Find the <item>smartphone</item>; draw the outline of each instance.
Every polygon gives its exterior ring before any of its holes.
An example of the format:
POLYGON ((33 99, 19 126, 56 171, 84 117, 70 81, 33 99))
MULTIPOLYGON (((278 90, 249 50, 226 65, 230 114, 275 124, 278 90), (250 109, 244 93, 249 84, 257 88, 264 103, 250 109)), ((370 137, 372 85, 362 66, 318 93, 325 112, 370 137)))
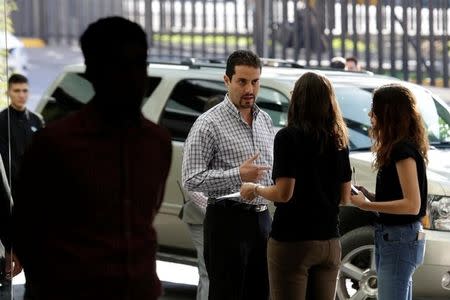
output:
POLYGON ((353 185, 351 185, 351 194, 353 195, 357 195, 359 192, 359 190, 353 185))

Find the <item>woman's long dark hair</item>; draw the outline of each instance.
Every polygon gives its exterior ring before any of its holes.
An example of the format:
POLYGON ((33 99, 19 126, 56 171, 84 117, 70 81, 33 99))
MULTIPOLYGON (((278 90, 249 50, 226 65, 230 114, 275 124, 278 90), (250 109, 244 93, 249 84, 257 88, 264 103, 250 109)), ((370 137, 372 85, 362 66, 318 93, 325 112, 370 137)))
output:
POLYGON ((399 84, 390 84, 382 86, 374 91, 371 113, 375 115, 376 121, 374 126, 371 130, 371 137, 375 140, 372 149, 376 156, 374 167, 379 168, 389 163, 392 150, 396 143, 403 141, 408 141, 414 144, 419 150, 426 161, 428 161, 427 157, 427 153, 429 146, 427 133, 421 116, 418 110, 415 97, 409 89, 399 84))
POLYGON ((295 84, 290 103, 288 114, 288 125, 299 128, 319 142, 320 146, 320 153, 324 150, 325 145, 329 145, 329 142, 333 142, 337 149, 342 149, 348 146, 348 136, 347 127, 343 119, 335 94, 334 89, 330 81, 324 76, 320 74, 312 72, 307 72, 300 77, 295 84))

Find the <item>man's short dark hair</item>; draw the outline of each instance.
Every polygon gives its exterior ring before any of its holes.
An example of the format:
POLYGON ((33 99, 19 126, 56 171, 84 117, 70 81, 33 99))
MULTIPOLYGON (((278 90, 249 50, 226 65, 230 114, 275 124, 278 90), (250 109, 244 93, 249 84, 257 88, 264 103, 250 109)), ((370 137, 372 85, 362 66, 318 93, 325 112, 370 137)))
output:
POLYGON ((347 63, 348 62, 351 61, 355 63, 356 66, 358 63, 358 61, 356 57, 352 56, 351 56, 349 57, 348 57, 345 59, 347 63))
POLYGON ((24 75, 18 74, 14 74, 10 76, 8 80, 8 87, 9 89, 12 84, 19 84, 24 83, 28 84, 28 79, 24 75))
POLYGON ((130 44, 137 44, 148 50, 147 35, 140 25, 122 17, 116 16, 112 17, 102 18, 95 22, 90 24, 81 36, 80 39, 80 44, 85 60, 86 65, 102 60, 109 53, 114 52, 114 47, 130 44))
POLYGON ((231 80, 233 74, 234 76, 235 72, 235 66, 243 65, 261 69, 262 67, 262 63, 260 59, 256 54, 251 51, 247 50, 237 50, 232 53, 227 59, 226 72, 227 77, 231 80))

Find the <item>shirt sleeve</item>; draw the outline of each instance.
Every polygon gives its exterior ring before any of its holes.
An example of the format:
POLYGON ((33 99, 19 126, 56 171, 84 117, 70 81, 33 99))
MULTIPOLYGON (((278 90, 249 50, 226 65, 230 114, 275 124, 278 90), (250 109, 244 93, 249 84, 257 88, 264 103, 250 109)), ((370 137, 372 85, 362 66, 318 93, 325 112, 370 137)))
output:
POLYGON ((287 128, 282 129, 276 134, 274 142, 274 161, 273 166, 272 177, 274 181, 280 177, 296 178, 296 165, 295 160, 298 155, 295 150, 297 148, 293 145, 294 141, 291 135, 289 133, 287 128))
POLYGON ((211 165, 216 149, 216 135, 214 132, 213 126, 203 119, 197 119, 192 128, 185 142, 184 147, 182 170, 182 178, 183 186, 189 191, 204 192, 207 196, 209 192, 213 192, 217 190, 226 190, 231 186, 241 185, 241 180, 239 171, 239 167, 232 168, 227 170, 221 169, 212 169, 211 165))
POLYGON ((414 150, 411 145, 408 144, 404 142, 400 142, 395 145, 394 146, 391 153, 391 158, 393 162, 397 162, 406 159, 410 157, 415 159, 415 154, 414 150))
POLYGON ((341 182, 346 182, 351 181, 351 179, 352 173, 349 158, 349 151, 348 146, 347 148, 340 150, 339 151, 339 158, 340 164, 341 164, 339 169, 341 170, 340 174, 340 178, 341 182))

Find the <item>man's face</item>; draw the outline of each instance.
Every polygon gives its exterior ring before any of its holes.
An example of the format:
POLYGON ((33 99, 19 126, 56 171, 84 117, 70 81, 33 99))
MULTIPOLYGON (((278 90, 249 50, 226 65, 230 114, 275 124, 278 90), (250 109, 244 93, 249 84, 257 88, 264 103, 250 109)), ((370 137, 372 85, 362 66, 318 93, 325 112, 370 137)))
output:
POLYGON ((235 74, 233 74, 231 80, 226 74, 224 77, 224 81, 228 88, 228 93, 229 97, 234 105, 239 109, 248 109, 252 108, 255 102, 260 86, 260 76, 261 72, 259 68, 243 65, 235 66, 235 74))
POLYGON ((357 65, 354 61, 350 60, 348 61, 346 61, 346 70, 351 71, 359 71, 359 69, 357 65))
POLYGON ((28 84, 26 83, 12 83, 8 89, 7 93, 10 99, 11 103, 12 106, 17 110, 21 111, 25 110, 26 106, 26 103, 28 99, 28 91, 29 93, 28 84))

